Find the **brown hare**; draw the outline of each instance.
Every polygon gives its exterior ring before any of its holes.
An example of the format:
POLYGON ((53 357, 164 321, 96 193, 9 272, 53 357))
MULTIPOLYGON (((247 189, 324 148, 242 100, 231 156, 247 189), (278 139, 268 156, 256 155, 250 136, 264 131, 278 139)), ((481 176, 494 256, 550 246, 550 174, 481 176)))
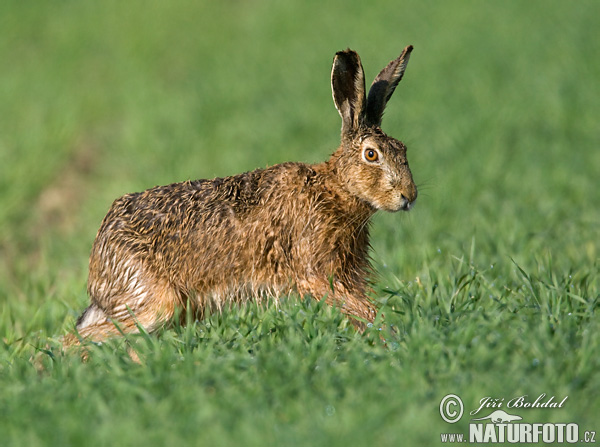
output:
POLYGON ((375 319, 376 308, 367 296, 371 271, 369 260, 369 220, 377 210, 396 211, 410 209, 418 194, 407 161, 405 144, 382 132, 380 126, 385 106, 403 75, 413 47, 408 45, 397 59, 390 62, 376 77, 367 96, 363 69, 358 54, 351 50, 338 52, 334 58, 331 79, 334 103, 342 119, 341 144, 327 161, 313 165, 290 162, 229 177, 177 183, 123 196, 113 203, 98 232, 90 255, 88 289, 91 302, 76 323, 77 336, 67 336, 66 345, 86 339, 98 341, 120 334, 138 331, 140 326, 150 332, 170 321, 178 308, 199 318, 206 312, 233 303, 291 294, 308 295, 339 307, 359 329, 375 319))

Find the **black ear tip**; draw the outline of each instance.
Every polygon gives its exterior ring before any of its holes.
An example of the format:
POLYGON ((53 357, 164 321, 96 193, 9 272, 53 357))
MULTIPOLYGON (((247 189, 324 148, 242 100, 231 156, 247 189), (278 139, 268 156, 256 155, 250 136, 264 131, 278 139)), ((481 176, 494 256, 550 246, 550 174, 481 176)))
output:
POLYGON ((349 48, 348 48, 345 50, 336 52, 336 57, 342 57, 353 56, 357 56, 357 53, 349 48))

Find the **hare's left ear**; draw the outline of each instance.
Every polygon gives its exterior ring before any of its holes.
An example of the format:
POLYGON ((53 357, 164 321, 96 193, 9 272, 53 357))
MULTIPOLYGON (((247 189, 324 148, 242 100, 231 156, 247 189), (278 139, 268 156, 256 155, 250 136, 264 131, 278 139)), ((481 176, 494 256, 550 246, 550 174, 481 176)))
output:
POLYGON ((379 126, 387 103, 391 97, 396 87, 402 78, 410 56, 414 46, 408 45, 402 52, 398 58, 390 62, 377 76, 371 85, 367 100, 366 115, 366 119, 369 124, 379 126))
POLYGON ((364 120, 366 102, 364 73, 360 59, 357 53, 349 49, 343 51, 337 52, 333 62, 332 75, 332 92, 335 105, 342 119, 342 133, 348 133, 359 128, 360 123, 364 120))

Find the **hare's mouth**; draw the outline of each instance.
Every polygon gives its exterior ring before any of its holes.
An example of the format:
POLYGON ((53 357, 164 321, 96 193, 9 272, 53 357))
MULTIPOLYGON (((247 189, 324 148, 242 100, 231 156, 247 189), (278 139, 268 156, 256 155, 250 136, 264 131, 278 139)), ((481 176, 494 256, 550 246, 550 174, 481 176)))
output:
POLYGON ((399 198, 395 201, 393 209, 391 211, 397 212, 400 211, 407 211, 411 210, 414 205, 415 201, 415 199, 411 200, 401 193, 399 198))
POLYGON ((408 199, 402 194, 399 199, 383 204, 376 206, 376 208, 390 212, 408 211, 413 208, 414 203, 414 199, 412 202, 408 199))
POLYGON ((411 200, 407 199, 402 193, 400 202, 397 210, 395 211, 409 211, 413 206, 414 205, 414 201, 409 201, 411 200))

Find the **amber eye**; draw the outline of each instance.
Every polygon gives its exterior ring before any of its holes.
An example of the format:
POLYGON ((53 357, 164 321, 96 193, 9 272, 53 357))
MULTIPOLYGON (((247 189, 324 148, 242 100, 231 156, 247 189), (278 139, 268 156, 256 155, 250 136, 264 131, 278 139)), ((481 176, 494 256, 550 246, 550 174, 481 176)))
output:
POLYGON ((371 162, 375 162, 379 159, 379 155, 377 150, 369 148, 368 148, 364 150, 363 155, 366 161, 371 162))

